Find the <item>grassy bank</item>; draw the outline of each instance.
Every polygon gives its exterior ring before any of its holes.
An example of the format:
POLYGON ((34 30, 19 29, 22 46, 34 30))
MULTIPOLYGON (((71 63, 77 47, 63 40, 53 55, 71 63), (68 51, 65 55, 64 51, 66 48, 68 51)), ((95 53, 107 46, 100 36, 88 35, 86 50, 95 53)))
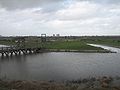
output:
POLYGON ((5 45, 15 45, 15 42, 14 41, 6 40, 0 40, 0 44, 5 45))
MULTIPOLYGON (((24 45, 26 48, 29 47, 41 47, 41 46, 45 48, 46 49, 58 49, 73 50, 101 50, 103 49, 99 48, 87 45, 85 42, 77 41, 57 41, 51 42, 53 41, 49 42, 42 43, 38 42, 40 43, 33 41, 29 41, 28 43, 28 41, 24 43, 24 45)), ((0 41, 0 44, 7 45, 18 45, 14 42, 10 41, 0 41)))
POLYGON ((120 90, 120 79, 119 77, 115 78, 104 76, 105 77, 93 78, 83 79, 68 81, 61 82, 49 81, 19 81, 21 80, 17 81, 13 81, 7 80, 9 81, 5 80, 6 81, 0 80, 0 90, 120 90))
MULTIPOLYGON (((76 37, 78 36, 71 37, 73 36, 69 37, 65 36, 67 37, 47 37, 47 41, 49 41, 43 44, 41 42, 41 38, 39 37, 24 37, 25 40, 25 43, 20 43, 22 44, 26 44, 23 46, 28 47, 39 47, 43 46, 48 49, 69 49, 74 50, 72 49, 77 50, 94 50, 99 48, 97 48, 91 47, 86 45, 86 43, 101 44, 110 46, 119 47, 120 47, 120 36, 90 36, 76 37)), ((18 44, 14 42, 17 40, 17 37, 13 37, 13 38, 6 37, 6 39, 0 39, 0 44, 9 45, 15 45, 18 44)), ((23 38, 23 37, 19 37, 22 38, 23 38)))
POLYGON ((76 52, 91 53, 111 53, 109 52, 111 51, 105 50, 99 47, 93 47, 95 46, 86 45, 88 44, 82 41, 55 41, 53 42, 46 42, 43 46, 47 51, 54 52, 76 52))
MULTIPOLYGON (((62 51, 77 52, 106 52, 102 50, 104 49, 101 48, 88 45, 84 42, 82 41, 51 41, 42 43, 35 41, 27 41, 24 43, 22 43, 25 48, 28 48, 41 47, 50 51, 62 51)), ((0 41, 0 44, 9 45, 18 45, 14 42, 10 41, 0 41)))
MULTIPOLYGON (((91 53, 95 52, 95 53, 97 52, 106 53, 110 52, 99 47, 96 47, 88 45, 86 43, 101 44, 107 45, 109 46, 120 47, 120 43, 119 40, 107 39, 102 39, 104 38, 100 39, 94 39, 96 38, 92 39, 88 39, 88 38, 86 39, 70 40, 66 40, 48 41, 43 43, 39 42, 41 41, 36 39, 34 40, 27 40, 23 43, 21 43, 21 47, 28 48, 42 47, 43 48, 49 51, 58 52, 58 51, 61 52, 93 52, 91 53)), ((13 40, 2 40, 4 41, 0 41, 0 44, 9 45, 13 45, 17 46, 19 44, 15 43, 15 41, 13 40)))
POLYGON ((92 46, 87 45, 85 42, 77 41, 57 41, 53 42, 48 42, 44 44, 44 47, 47 49, 56 49, 61 50, 59 49, 70 50, 102 50, 104 49, 92 46))

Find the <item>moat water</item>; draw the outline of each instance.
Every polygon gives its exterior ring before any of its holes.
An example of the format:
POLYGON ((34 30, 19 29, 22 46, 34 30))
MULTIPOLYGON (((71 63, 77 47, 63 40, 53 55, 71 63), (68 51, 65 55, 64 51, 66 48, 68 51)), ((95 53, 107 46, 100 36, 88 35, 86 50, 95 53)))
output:
POLYGON ((27 55, 21 55, 17 56, 0 58, 0 78, 4 78, 18 80, 70 80, 84 78, 93 77, 106 76, 104 75, 113 76, 119 76, 120 74, 120 53, 83 53, 65 52, 51 52, 47 53, 43 53, 27 55))

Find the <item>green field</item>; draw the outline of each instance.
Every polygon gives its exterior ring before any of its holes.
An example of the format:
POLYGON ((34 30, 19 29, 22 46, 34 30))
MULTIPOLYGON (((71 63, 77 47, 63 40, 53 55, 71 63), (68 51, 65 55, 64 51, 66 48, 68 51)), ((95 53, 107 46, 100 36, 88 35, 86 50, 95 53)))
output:
MULTIPOLYGON (((20 47, 29 48, 40 47, 41 45, 41 43, 39 42, 37 42, 33 40, 29 41, 26 41, 28 42, 22 43, 21 42, 20 47)), ((16 41, 8 40, 0 40, 0 44, 3 45, 5 45, 12 46, 10 45, 19 46, 18 43, 14 42, 16 41)))
MULTIPOLYGON (((95 47, 87 45, 85 42, 81 41, 51 41, 43 43, 38 42, 34 41, 28 41, 24 43, 21 44, 25 44, 23 46, 27 48, 42 47, 46 49, 57 49, 72 50, 104 50, 101 48, 95 47)), ((18 45, 14 42, 10 41, 0 41, 0 44, 9 45, 18 45)))
POLYGON ((8 40, 0 40, 0 44, 5 45, 15 45, 15 42, 8 40))
POLYGON ((92 46, 87 45, 87 43, 95 44, 99 44, 111 46, 116 47, 120 47, 120 40, 119 38, 115 39, 117 38, 107 37, 79 37, 81 38, 73 39, 66 39, 64 38, 60 40, 49 41, 42 43, 41 43, 40 39, 34 38, 36 39, 26 39, 26 41, 21 43, 19 46, 18 43, 15 43, 15 42, 14 38, 10 40, 0 40, 0 44, 7 45, 13 45, 18 46, 25 48, 30 48, 41 47, 47 49, 53 49, 62 50, 60 49, 67 50, 102 50, 104 49, 92 46))
POLYGON ((86 42, 76 41, 56 41, 54 42, 48 42, 44 44, 44 48, 49 49, 59 49, 72 50, 103 50, 101 48, 90 46, 85 43, 86 42))

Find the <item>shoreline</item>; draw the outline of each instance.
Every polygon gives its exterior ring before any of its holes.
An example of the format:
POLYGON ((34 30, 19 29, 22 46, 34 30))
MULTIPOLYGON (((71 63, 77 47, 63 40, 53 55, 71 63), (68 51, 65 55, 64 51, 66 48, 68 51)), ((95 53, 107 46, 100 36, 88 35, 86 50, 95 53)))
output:
MULTIPOLYGON (((102 48, 100 47, 92 46, 95 47, 97 48, 92 50, 93 49, 82 49, 84 50, 80 49, 82 50, 78 49, 73 50, 75 49, 60 49, 62 48, 58 49, 53 49, 55 48, 51 49, 45 48, 43 50, 39 51, 38 50, 38 54, 40 52, 73 52, 86 53, 117 53, 115 51, 111 51, 103 48, 101 49, 96 49, 98 48, 102 48)), ((1 46, 5 46, 7 45, 2 45, 1 43, 1 46)), ((86 45, 93 46, 88 44, 86 45)))
MULTIPOLYGON (((37 53, 33 53, 21 54, 19 55, 28 55, 35 54, 39 53, 37 54, 41 53, 52 52, 57 52, 55 53, 60 52, 67 52, 80 53, 115 53, 117 52, 113 52, 108 50, 72 50, 58 49, 44 49, 39 51, 35 52, 37 53)), ((2 57, 2 58, 7 56, 2 56, 0 52, 0 57, 2 57)), ((12 57, 10 55, 6 57, 12 57)), ((12 55, 15 56, 20 56, 18 55, 12 55)))
POLYGON ((46 51, 44 52, 73 52, 86 53, 115 53, 117 52, 113 52, 108 50, 71 50, 59 49, 46 49, 42 52, 46 51))
POLYGON ((107 76, 105 76, 96 78, 95 77, 87 78, 76 80, 70 80, 62 82, 50 81, 39 81, 23 80, 0 80, 0 90, 120 90, 120 77, 115 77, 115 78, 107 76))
MULTIPOLYGON (((62 49, 43 49, 38 51, 35 53, 40 53, 53 52, 71 52, 75 53, 73 52, 82 53, 117 53, 109 50, 104 49, 102 50, 76 50, 62 49)), ((25 54, 19 54, 22 55, 29 55, 34 53, 27 53, 25 54)), ((0 57, 4 57, 6 56, 2 56, 0 52, 0 57)), ((15 55, 15 56, 19 56, 17 55, 15 55)), ((9 57, 9 56, 8 55, 8 57, 9 57)), ((14 55, 13 55, 13 56, 14 56, 14 55)))

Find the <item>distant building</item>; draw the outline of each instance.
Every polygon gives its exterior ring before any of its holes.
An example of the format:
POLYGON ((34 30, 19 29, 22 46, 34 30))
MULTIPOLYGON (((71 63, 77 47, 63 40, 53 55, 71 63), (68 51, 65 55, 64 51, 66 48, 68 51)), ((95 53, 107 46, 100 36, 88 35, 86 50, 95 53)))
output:
POLYGON ((55 37, 55 34, 53 34, 53 37, 55 37))
POLYGON ((61 34, 56 34, 57 37, 61 36, 59 35, 61 34))
POLYGON ((61 35, 59 34, 53 34, 53 37, 59 37, 61 35))
POLYGON ((41 42, 46 42, 47 40, 47 35, 45 34, 41 34, 41 42))

